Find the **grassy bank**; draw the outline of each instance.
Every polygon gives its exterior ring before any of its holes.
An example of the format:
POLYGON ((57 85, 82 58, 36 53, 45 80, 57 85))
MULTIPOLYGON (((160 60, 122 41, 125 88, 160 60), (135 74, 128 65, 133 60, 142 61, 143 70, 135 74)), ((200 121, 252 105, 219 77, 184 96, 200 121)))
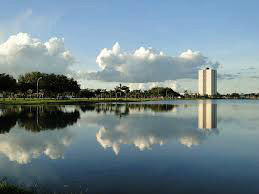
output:
POLYGON ((8 98, 4 99, 0 99, 0 105, 28 105, 47 104, 54 104, 73 105, 89 103, 109 102, 137 102, 150 101, 159 100, 161 99, 153 98, 109 98, 85 98, 67 99, 63 100, 51 99, 44 99, 30 98, 22 99, 24 98, 11 99, 8 98))
POLYGON ((28 189, 22 187, 18 187, 14 185, 4 182, 0 182, 0 193, 3 194, 34 194, 36 193, 28 189))
POLYGON ((40 191, 34 188, 27 188, 23 186, 17 186, 13 184, 8 183, 4 181, 0 182, 0 194, 86 194, 87 192, 88 191, 74 192, 61 192, 63 193, 52 192, 40 191))

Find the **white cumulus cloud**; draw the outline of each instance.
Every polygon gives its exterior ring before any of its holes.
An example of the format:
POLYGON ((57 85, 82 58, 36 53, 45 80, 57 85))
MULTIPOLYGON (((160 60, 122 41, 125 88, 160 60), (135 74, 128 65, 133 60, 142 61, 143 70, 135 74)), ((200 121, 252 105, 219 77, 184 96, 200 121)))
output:
POLYGON ((205 66, 209 66, 214 68, 218 68, 219 63, 213 63, 206 57, 201 53, 197 51, 188 50, 182 53, 178 56, 170 56, 156 50, 152 48, 147 48, 141 47, 136 50, 132 52, 123 52, 120 47, 119 43, 115 43, 115 45, 110 49, 104 48, 97 57, 96 62, 99 66, 100 70, 96 72, 87 73, 86 75, 88 79, 93 80, 99 80, 113 82, 111 81, 124 82, 140 83, 151 82, 162 82, 168 80, 174 80, 188 78, 196 78, 198 69, 205 66))
POLYGON ((51 38, 46 42, 42 42, 41 40, 32 37, 26 33, 17 33, 19 34, 10 36, 6 42, 0 44, 0 71, 2 72, 11 74, 15 76, 19 75, 19 74, 33 71, 37 71, 49 73, 63 73, 67 72, 70 67, 75 63, 75 59, 65 47, 64 44, 64 39, 55 37, 51 38))
POLYGON ((129 83, 128 85, 131 90, 146 90, 150 89, 154 87, 168 87, 174 89, 172 90, 176 90, 179 89, 179 85, 176 81, 172 80, 167 80, 163 82, 154 82, 138 83, 129 83))

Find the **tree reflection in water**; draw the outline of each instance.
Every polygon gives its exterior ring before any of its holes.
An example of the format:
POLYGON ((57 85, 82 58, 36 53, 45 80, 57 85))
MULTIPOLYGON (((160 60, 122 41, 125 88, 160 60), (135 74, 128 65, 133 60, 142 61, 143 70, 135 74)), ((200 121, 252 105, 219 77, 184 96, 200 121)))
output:
POLYGON ((11 129, 12 128, 16 125, 17 119, 18 118, 17 107, 9 106, 5 106, 7 107, 3 107, 2 111, 1 109, 0 120, 0 133, 2 134, 4 133, 8 133, 11 129))
POLYGON ((134 111, 137 112, 144 112, 148 111, 155 112, 170 112, 175 111, 178 106, 179 105, 167 104, 128 104, 110 103, 112 104, 106 103, 98 103, 100 104, 92 105, 88 105, 80 106, 81 111, 85 112, 88 111, 95 111, 99 114, 102 113, 106 114, 107 113, 113 113, 117 116, 121 117, 129 115, 130 113, 134 111))
POLYGON ((11 128, 13 128, 18 122, 19 127, 24 128, 27 130, 34 132, 38 132, 42 130, 48 130, 61 129, 72 125, 76 123, 80 117, 80 112, 76 109, 71 112, 65 111, 64 107, 58 106, 17 106, 15 107, 2 107, 1 111, 0 120, 1 124, 0 128, 0 132, 3 133, 9 132, 11 128))
POLYGON ((43 106, 41 107, 38 106, 34 107, 21 107, 21 109, 18 120, 18 124, 19 126, 31 131, 36 132, 43 130, 46 130, 61 129, 71 125, 75 124, 80 117, 80 114, 78 110, 74 110, 73 112, 66 112, 61 108, 63 107, 53 106, 43 106))

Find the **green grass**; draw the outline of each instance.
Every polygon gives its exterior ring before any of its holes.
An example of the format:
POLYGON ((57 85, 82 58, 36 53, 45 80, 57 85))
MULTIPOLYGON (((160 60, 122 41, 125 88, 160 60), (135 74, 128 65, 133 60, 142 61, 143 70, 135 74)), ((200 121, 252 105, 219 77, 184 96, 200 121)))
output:
POLYGON ((0 194, 86 194, 87 192, 88 191, 71 192, 64 192, 60 193, 54 192, 38 191, 36 190, 31 188, 27 188, 23 186, 17 186, 13 184, 11 184, 5 181, 0 181, 0 194))
POLYGON ((34 194, 34 192, 22 187, 18 187, 14 185, 4 182, 0 182, 0 193, 3 194, 34 194))
POLYGON ((153 98, 109 98, 84 98, 68 99, 64 100, 50 99, 46 99, 28 98, 24 99, 22 98, 12 99, 7 98, 3 99, 0 99, 0 104, 5 105, 27 105, 46 104, 80 104, 89 103, 108 102, 137 102, 148 101, 159 100, 161 99, 153 98))
MULTIPOLYGON (((139 102, 152 101, 171 100, 171 99, 151 98, 88 98, 79 98, 62 100, 52 99, 47 98, 43 99, 31 98, 25 98, 27 99, 22 98, 12 99, 8 98, 2 99, 4 98, 0 98, 0 105, 33 105, 48 104, 59 105, 57 104, 66 105, 78 105, 88 103, 96 103, 105 102, 109 103, 116 102, 139 102)), ((183 98, 181 99, 172 99, 175 100, 207 100, 203 98, 183 98)))
POLYGON ((38 191, 34 189, 31 188, 27 188, 23 186, 17 186, 4 181, 0 181, 0 194, 86 194, 87 192, 88 191, 72 192, 64 192, 60 193, 54 192, 38 191))

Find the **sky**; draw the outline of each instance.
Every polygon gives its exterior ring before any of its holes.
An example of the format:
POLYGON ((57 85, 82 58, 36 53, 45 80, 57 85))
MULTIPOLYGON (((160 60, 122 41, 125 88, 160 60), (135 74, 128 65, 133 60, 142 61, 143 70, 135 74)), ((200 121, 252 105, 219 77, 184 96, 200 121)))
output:
POLYGON ((25 72, 36 71, 60 73, 72 76, 80 82, 82 88, 105 88, 110 89, 121 83, 128 85, 133 89, 147 89, 157 85, 171 87, 178 91, 187 90, 197 93, 197 69, 209 66, 218 70, 218 89, 219 93, 236 92, 259 92, 259 0, 226 0, 208 1, 204 0, 188 1, 177 0, 163 1, 134 0, 126 1, 113 0, 107 1, 74 1, 48 0, 42 1, 20 0, 2 0, 0 8, 0 72, 8 73, 16 77, 25 72))

